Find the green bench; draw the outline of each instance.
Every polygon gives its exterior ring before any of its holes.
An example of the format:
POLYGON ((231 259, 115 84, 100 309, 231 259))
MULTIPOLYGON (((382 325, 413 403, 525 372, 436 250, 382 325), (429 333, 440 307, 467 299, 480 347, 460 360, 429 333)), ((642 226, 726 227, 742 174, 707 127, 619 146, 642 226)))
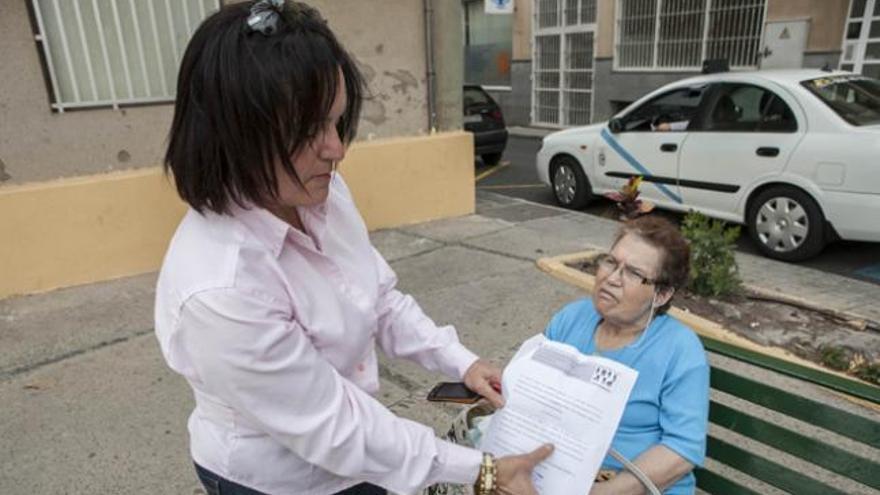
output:
MULTIPOLYGON (((710 405, 710 420, 712 424, 821 467, 826 470, 870 488, 865 488, 857 493, 880 493, 880 454, 865 457, 841 447, 840 442, 824 441, 741 410, 721 403, 713 399, 710 405)), ((805 397, 796 390, 784 390, 714 366, 711 371, 711 388, 849 439, 874 449, 880 449, 880 422, 805 397)), ((730 435, 719 435, 711 431, 707 443, 707 457, 785 492, 798 495, 849 495, 854 492, 816 479, 813 470, 785 465, 755 451, 766 449, 747 446, 749 442, 718 438, 730 435)), ((701 338, 707 351, 792 377, 880 406, 880 388, 872 386, 733 346, 713 339, 701 338)), ((748 483, 732 479, 726 469, 711 468, 696 469, 697 486, 701 491, 715 495, 759 495, 760 491, 747 487, 748 483)))

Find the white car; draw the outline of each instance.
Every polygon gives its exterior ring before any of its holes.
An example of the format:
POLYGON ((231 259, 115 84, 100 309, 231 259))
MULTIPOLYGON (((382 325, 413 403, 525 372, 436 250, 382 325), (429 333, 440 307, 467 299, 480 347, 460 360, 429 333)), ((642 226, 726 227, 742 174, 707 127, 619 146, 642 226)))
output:
POLYGON ((880 81, 855 74, 806 69, 802 70, 715 73, 677 81, 648 94, 605 123, 559 131, 545 137, 537 157, 537 172, 541 181, 551 186, 560 205, 576 209, 584 207, 595 195, 619 189, 633 175, 644 176, 640 195, 663 208, 682 211, 696 210, 716 218, 747 225, 750 235, 766 256, 789 261, 802 260, 818 254, 830 239, 880 242, 880 81))

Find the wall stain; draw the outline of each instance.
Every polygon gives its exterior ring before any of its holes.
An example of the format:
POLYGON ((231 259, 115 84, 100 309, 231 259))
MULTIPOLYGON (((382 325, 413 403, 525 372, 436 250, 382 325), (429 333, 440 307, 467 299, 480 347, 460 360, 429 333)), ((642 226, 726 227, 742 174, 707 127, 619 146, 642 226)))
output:
POLYGON ((387 121, 385 104, 374 98, 369 98, 364 100, 362 109, 361 118, 377 126, 382 124, 387 121))
POLYGON ((128 162, 131 158, 130 154, 127 150, 123 149, 118 152, 117 156, 117 160, 120 162, 124 163, 128 162))
POLYGON ((0 158, 0 182, 3 182, 8 180, 12 178, 8 173, 6 173, 5 167, 5 163, 0 158))
POLYGON ((398 82, 391 86, 392 90, 399 93, 404 94, 408 93, 410 89, 414 89, 417 88, 419 83, 417 78, 412 75, 409 71, 403 70, 399 70, 394 72, 386 71, 382 74, 398 82))
POLYGON ((376 76, 376 72, 374 68, 370 65, 363 62, 355 57, 355 62, 361 72, 365 82, 368 84, 372 83, 376 76))
POLYGON ((384 50, 384 44, 379 43, 381 44, 376 45, 375 49, 375 53, 378 54, 383 54, 384 50))

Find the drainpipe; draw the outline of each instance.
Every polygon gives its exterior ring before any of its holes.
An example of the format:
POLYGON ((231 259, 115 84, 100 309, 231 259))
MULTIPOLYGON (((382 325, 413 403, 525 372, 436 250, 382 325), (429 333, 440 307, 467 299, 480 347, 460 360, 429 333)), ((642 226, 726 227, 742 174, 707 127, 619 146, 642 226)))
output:
POLYGON ((463 114, 462 106, 464 74, 463 6, 460 0, 423 0, 425 6, 426 32, 426 55, 428 95, 429 130, 446 131, 460 130, 462 126, 463 114))
POLYGON ((432 0, 423 0, 424 14, 425 48, 426 70, 426 78, 428 130, 431 133, 436 132, 437 124, 435 89, 435 67, 433 42, 434 20, 434 11, 432 5, 432 0))

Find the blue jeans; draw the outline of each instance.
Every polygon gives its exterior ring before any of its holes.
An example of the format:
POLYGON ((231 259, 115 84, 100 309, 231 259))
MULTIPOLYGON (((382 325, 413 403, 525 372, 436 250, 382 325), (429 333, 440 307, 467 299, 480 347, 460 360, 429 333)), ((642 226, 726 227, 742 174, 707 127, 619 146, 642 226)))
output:
MULTIPOLYGON (((208 495, 266 495, 266 494, 233 482, 222 477, 194 463, 196 472, 208 495)), ((366 483, 363 483, 337 493, 336 495, 387 495, 387 491, 377 486, 366 483)))

